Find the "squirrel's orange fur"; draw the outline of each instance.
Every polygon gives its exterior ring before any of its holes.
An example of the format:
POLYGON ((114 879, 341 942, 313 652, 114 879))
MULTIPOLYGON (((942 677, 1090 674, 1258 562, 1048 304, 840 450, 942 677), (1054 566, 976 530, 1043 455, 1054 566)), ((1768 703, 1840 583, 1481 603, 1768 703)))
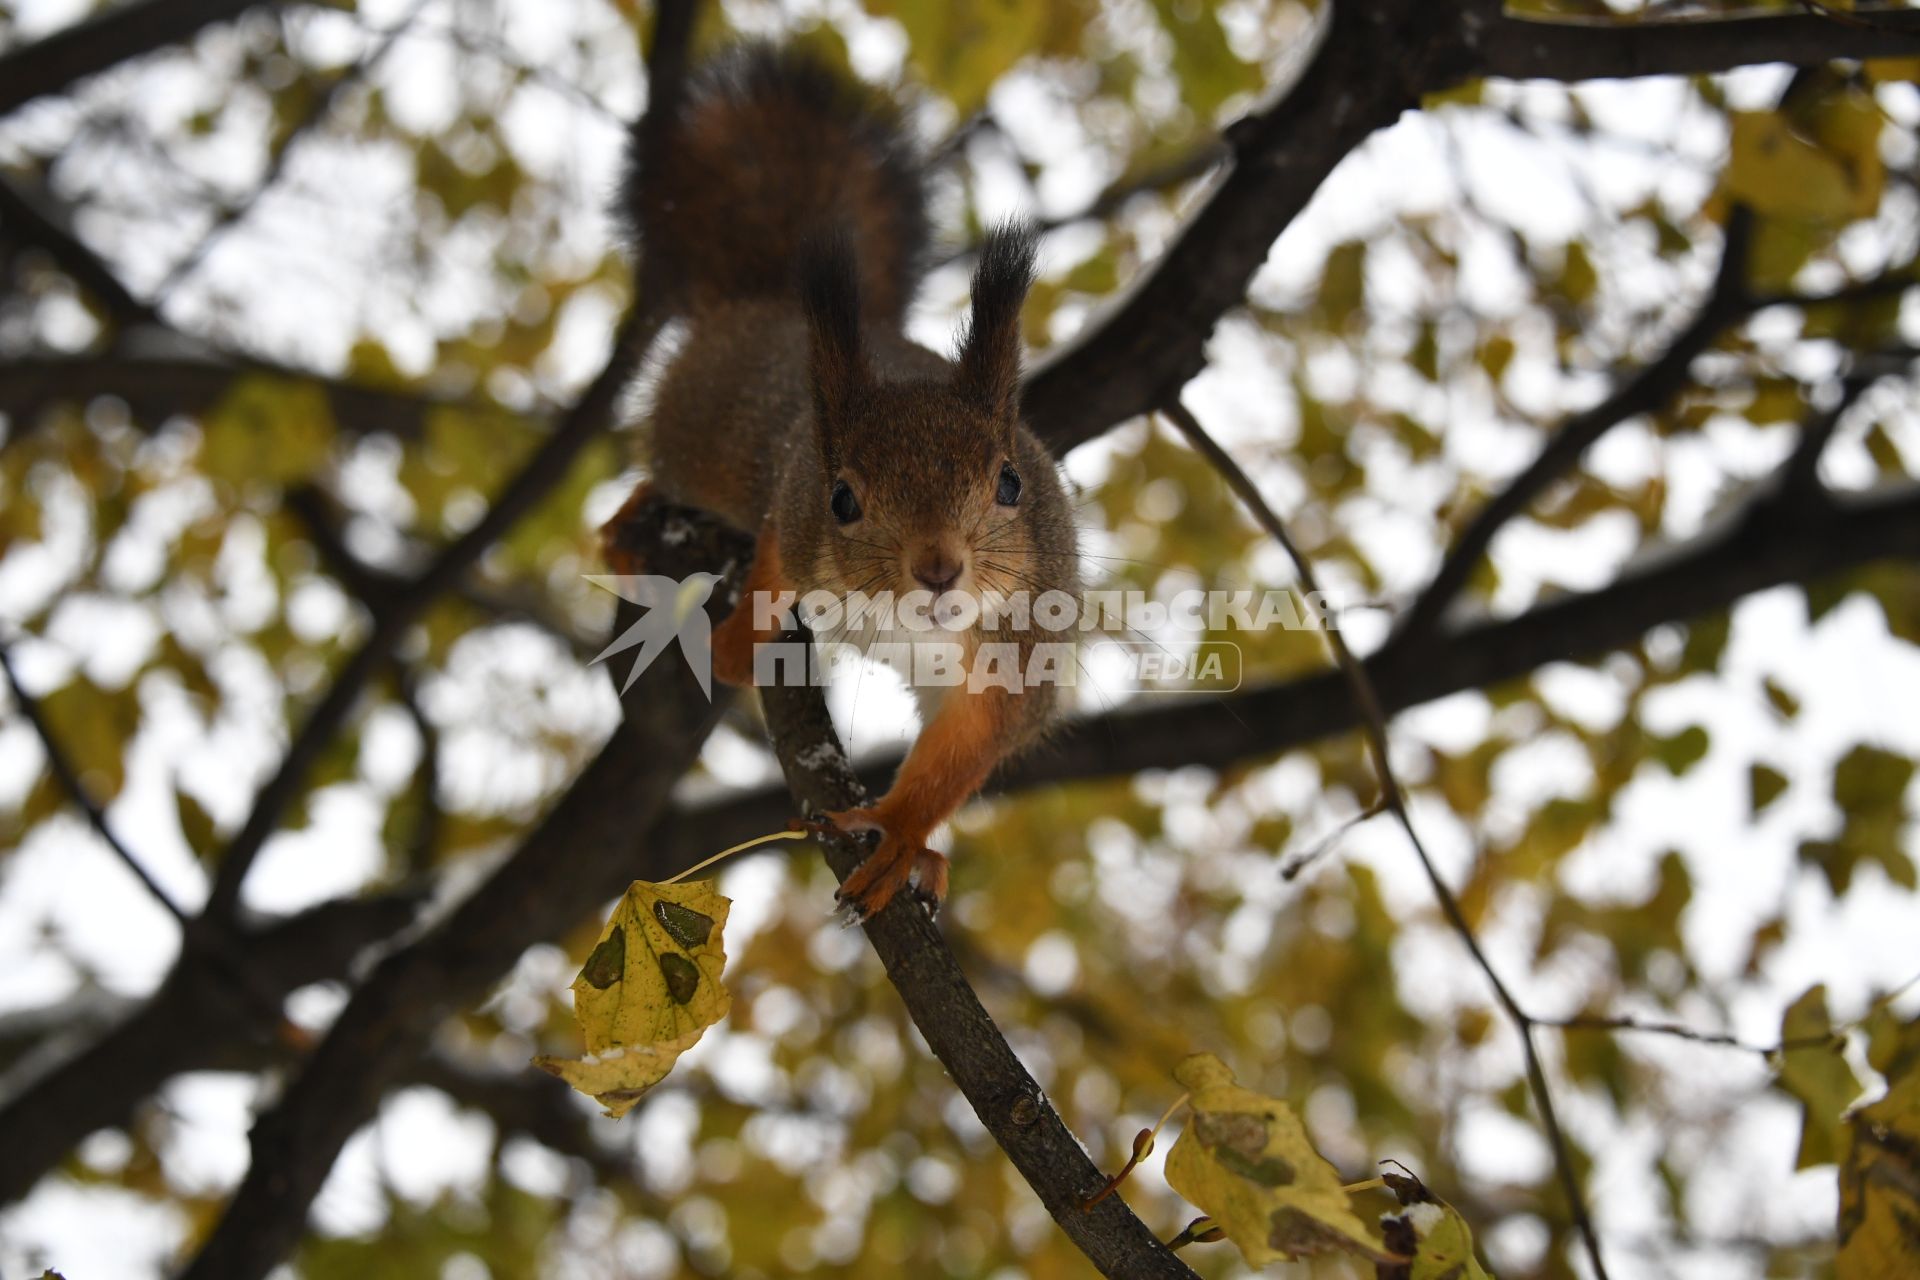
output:
MULTIPOLYGON (((988 237, 975 278, 971 320, 953 362, 906 339, 901 320, 917 288, 927 226, 923 173, 891 105, 794 52, 755 47, 737 51, 698 73, 650 165, 633 173, 626 198, 646 254, 666 264, 688 328, 685 340, 663 370, 653 403, 648 458, 652 493, 713 511, 758 536, 747 591, 911 592, 927 584, 970 593, 1077 592, 1077 555, 1070 507, 1051 456, 1019 419, 1019 309, 1032 276, 1032 235, 1007 227, 988 237)), ((1039 683, 1014 692, 1000 687, 917 689, 926 723, 891 790, 869 808, 828 815, 846 830, 879 830, 880 846, 843 886, 841 898, 859 913, 875 911, 908 885, 936 905, 946 888, 946 859, 925 847, 930 834, 979 788, 999 762, 1037 737, 1054 712, 1056 689, 1039 683)), ((746 602, 714 632, 715 676, 733 684, 751 680, 756 632, 746 602)), ((986 639, 1017 645, 1023 661, 1044 635, 1003 620, 993 633, 977 627, 963 637, 969 654, 986 639)))

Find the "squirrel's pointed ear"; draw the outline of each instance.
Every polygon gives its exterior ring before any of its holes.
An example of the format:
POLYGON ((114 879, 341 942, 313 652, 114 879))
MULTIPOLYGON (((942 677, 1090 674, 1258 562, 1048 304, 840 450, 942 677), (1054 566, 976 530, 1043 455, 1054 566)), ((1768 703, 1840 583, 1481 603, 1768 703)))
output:
POLYGON ((971 315, 960 345, 954 382, 957 391, 981 405, 996 420, 1011 423, 1017 417, 1021 359, 1020 312, 1035 276, 1036 236, 1030 225, 1005 222, 991 231, 983 243, 973 280, 971 315))
POLYGON ((852 243, 843 231, 810 243, 803 252, 800 265, 800 293, 809 331, 811 381, 817 429, 830 466, 837 465, 831 444, 835 431, 860 387, 869 380, 861 338, 859 281, 852 243))

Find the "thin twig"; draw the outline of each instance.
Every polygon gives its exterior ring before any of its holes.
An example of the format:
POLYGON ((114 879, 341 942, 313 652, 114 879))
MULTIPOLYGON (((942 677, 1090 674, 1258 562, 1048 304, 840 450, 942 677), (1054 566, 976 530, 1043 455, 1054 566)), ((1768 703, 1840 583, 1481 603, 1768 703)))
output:
POLYGON ((1705 1031, 1672 1022, 1648 1022, 1629 1015, 1580 1015, 1566 1018, 1534 1018, 1535 1025, 1566 1031, 1591 1031, 1624 1032, 1659 1035, 1708 1046, 1734 1049, 1766 1057, 1797 1049, 1814 1047, 1834 1043, 1838 1030, 1821 1035, 1789 1038, 1770 1045, 1753 1044, 1728 1033, 1705 1031))
POLYGON ((251 213, 263 197, 277 184, 293 151, 304 137, 327 120, 336 101, 349 88, 359 83, 386 55, 424 9, 429 0, 417 0, 411 9, 393 26, 383 31, 372 50, 325 85, 310 104, 306 113, 270 149, 266 169, 250 194, 218 211, 213 220, 187 252, 178 258, 151 294, 152 304, 158 308, 186 277, 194 272, 220 240, 251 213))
MULTIPOLYGON (((1103 220, 1115 214, 1136 197, 1152 192, 1162 192, 1205 175, 1229 159, 1231 152, 1225 141, 1217 136, 1209 138, 1167 162, 1130 177, 1118 179, 1076 211, 1054 217, 1037 219, 1033 225, 1039 232, 1049 232, 1082 222, 1103 220)), ((979 243, 973 243, 950 252, 939 263, 943 266, 970 259, 978 253, 979 243)))
POLYGON ((1384 801, 1377 799, 1364 809, 1339 823, 1335 828, 1306 848, 1290 854, 1281 862, 1280 874, 1283 880, 1294 880, 1317 860, 1332 850, 1346 834, 1387 810, 1384 801))
MULTIPOLYGON (((1322 628, 1321 634, 1347 682, 1360 714, 1360 727, 1374 765, 1382 799, 1407 836, 1447 920, 1490 985, 1520 1036, 1530 1088, 1551 1148, 1562 1187, 1597 1280, 1607 1277, 1598 1237, 1584 1201, 1570 1147, 1560 1125, 1532 1031, 1536 1022, 1519 1004, 1483 950, 1456 896, 1446 883, 1413 824, 1400 787, 1390 765, 1387 721, 1371 679, 1338 630, 1322 628)), ((1174 397, 1161 410, 1191 444, 1214 467, 1291 560, 1303 586, 1317 598, 1325 598, 1310 560, 1300 551, 1285 526, 1248 475, 1208 433, 1181 401, 1174 397)))
POLYGON ((407 874, 414 879, 424 879, 431 871, 445 817, 439 798, 441 773, 441 740, 439 728, 426 713, 419 698, 418 677, 412 670, 402 669, 395 677, 396 697, 413 723, 420 740, 420 756, 414 783, 419 813, 404 847, 407 874))
POLYGON ((207 910, 217 916, 230 913, 238 903, 241 884, 260 850, 304 786, 309 769, 355 709, 364 690, 409 629, 437 599, 454 589, 487 549, 561 481, 577 456, 607 423, 642 351, 668 320, 668 309, 655 291, 625 320, 604 368, 479 521, 438 555, 385 611, 377 614, 368 635, 340 669, 327 691, 295 735, 275 774, 256 796, 253 809, 221 859, 207 910))
POLYGON ((95 832, 151 895, 181 926, 184 931, 190 930, 192 919, 157 882, 127 845, 119 838, 67 755, 37 699, 24 688, 17 675, 6 645, 0 643, 0 664, 16 704, 40 740, 52 774, 95 832))
MULTIPOLYGON (((282 495, 282 506, 299 521, 318 554, 322 565, 373 615, 378 615, 414 590, 413 579, 404 572, 367 563, 347 547, 341 528, 344 513, 337 500, 313 484, 297 484, 282 495)), ((454 597, 502 622, 520 621, 542 630, 567 647, 585 665, 599 653, 605 642, 574 626, 557 605, 548 599, 537 583, 488 583, 468 578, 451 589, 454 597)), ((431 558, 423 545, 410 545, 406 551, 422 560, 431 558)))
POLYGON ((1895 32, 1896 28, 1886 26, 1858 13, 1838 9, 1819 0, 1799 0, 1800 6, 1811 15, 1849 27, 1861 30, 1895 32))
POLYGON ((1562 1019, 1534 1018, 1534 1024, 1564 1030, 1621 1031, 1661 1035, 1709 1046, 1731 1048, 1771 1058, 1793 1051, 1837 1044, 1920 982, 1920 973, 1916 973, 1870 1002, 1861 1015, 1824 1033, 1785 1038, 1773 1044, 1757 1045, 1727 1033, 1703 1031, 1670 1021, 1650 1022, 1628 1015, 1579 1015, 1562 1019))
POLYGON ((1615 425, 1636 415, 1658 410, 1684 385, 1694 359, 1711 346, 1721 333, 1747 312, 1744 291, 1747 245, 1750 237, 1751 215, 1738 206, 1728 219, 1722 258, 1713 286, 1693 321, 1669 344, 1658 359, 1635 372, 1600 403, 1565 420, 1530 464, 1477 512, 1450 549, 1428 585, 1406 611, 1395 630, 1396 640, 1407 641, 1430 635, 1462 591, 1498 533, 1548 487, 1577 464, 1588 448, 1615 425))

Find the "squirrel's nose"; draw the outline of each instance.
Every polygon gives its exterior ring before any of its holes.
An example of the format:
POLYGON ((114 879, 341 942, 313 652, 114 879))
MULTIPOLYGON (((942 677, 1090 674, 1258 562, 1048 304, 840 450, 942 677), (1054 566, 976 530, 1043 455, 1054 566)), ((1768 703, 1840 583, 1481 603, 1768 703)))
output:
POLYGON ((957 557, 950 556, 944 550, 931 549, 922 553, 913 560, 912 573, 918 582, 936 594, 943 592, 955 582, 961 574, 963 566, 957 557))

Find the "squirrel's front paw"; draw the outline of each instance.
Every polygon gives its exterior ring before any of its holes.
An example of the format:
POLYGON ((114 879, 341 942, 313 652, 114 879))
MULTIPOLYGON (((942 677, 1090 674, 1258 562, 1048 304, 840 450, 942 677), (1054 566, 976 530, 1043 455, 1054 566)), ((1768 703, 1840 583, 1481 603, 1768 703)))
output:
POLYGON ((842 832, 854 835, 877 830, 882 835, 878 846, 849 876, 836 895, 841 906, 855 922, 866 920, 884 908, 901 890, 908 889, 933 913, 937 913, 948 889, 948 860, 940 853, 925 846, 925 833, 894 833, 887 828, 885 819, 875 808, 858 808, 826 813, 824 819, 842 832))

